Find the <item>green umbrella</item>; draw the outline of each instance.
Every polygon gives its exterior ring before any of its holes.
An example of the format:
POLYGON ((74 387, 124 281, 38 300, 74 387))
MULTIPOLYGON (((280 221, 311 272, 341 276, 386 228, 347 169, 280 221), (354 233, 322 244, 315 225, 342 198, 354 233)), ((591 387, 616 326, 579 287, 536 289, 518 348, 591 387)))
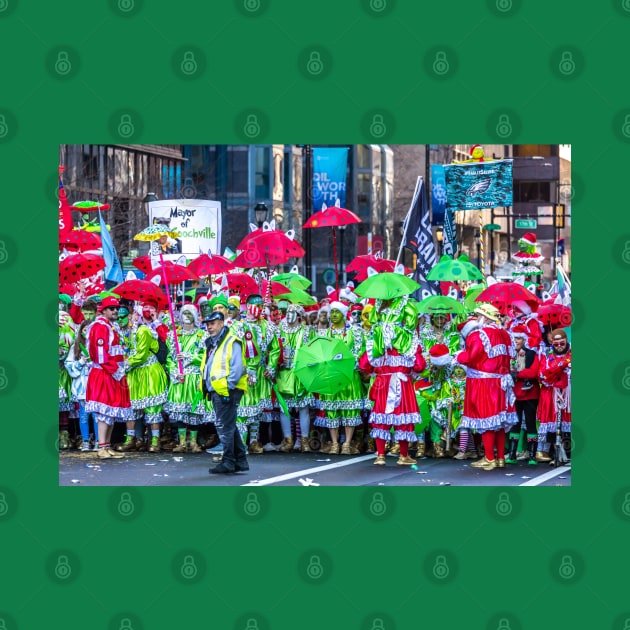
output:
POLYGON ((273 276, 272 280, 280 283, 292 290, 296 288, 301 289, 307 289, 311 286, 312 282, 300 274, 292 272, 288 272, 286 273, 278 274, 273 276))
POLYGON ((449 255, 443 255, 438 263, 431 269, 427 275, 427 280, 434 281, 451 281, 474 280, 483 280, 483 275, 479 269, 469 261, 469 257, 464 254, 453 260, 449 255))
POLYGON ((427 297, 418 304, 417 307, 418 312, 432 314, 446 314, 448 313, 459 314, 464 312, 464 308, 463 304, 451 297, 439 295, 433 295, 427 297))
POLYGON ((355 288, 355 293, 362 297, 384 299, 391 299, 411 294, 421 286, 412 279, 399 273, 391 272, 382 272, 370 276, 355 288))
POLYGON ((464 306, 467 311, 471 312, 479 306, 479 302, 475 301, 479 294, 487 287, 484 285, 475 288, 469 289, 466 293, 464 301, 464 306))
POLYGON ((289 287, 291 292, 282 294, 278 297, 282 300, 286 300, 294 304, 306 306, 315 304, 317 301, 316 299, 305 291, 296 287, 291 288, 289 287))
POLYGON ((355 359, 349 348, 339 339, 323 337, 317 337, 305 346, 300 347, 297 351, 294 364, 294 372, 307 391, 325 394, 333 394, 346 387, 352 381, 355 365, 355 359))

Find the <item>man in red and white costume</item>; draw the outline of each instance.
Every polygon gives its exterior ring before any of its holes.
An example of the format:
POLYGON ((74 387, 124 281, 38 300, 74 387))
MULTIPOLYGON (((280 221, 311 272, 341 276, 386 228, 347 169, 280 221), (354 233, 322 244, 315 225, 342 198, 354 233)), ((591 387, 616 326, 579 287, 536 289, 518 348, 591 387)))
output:
POLYGON ((538 436, 538 445, 539 449, 536 454, 536 460, 540 462, 549 462, 552 458, 548 456, 549 446, 549 434, 555 434, 558 428, 558 422, 560 422, 560 430, 566 439, 571 434, 571 349, 564 329, 555 329, 550 334, 552 347, 539 357, 539 375, 541 386, 540 397, 536 415, 539 421, 538 436))
POLYGON ((117 298, 107 297, 99 305, 99 314, 88 330, 88 351, 93 366, 88 377, 86 389, 86 413, 94 413, 94 417, 98 422, 98 433, 99 449, 97 454, 99 458, 119 458, 125 456, 110 448, 110 441, 114 422, 125 422, 134 418, 134 413, 131 407, 128 384, 125 374, 125 353, 120 341, 119 330, 117 323, 119 304, 117 298))
POLYGON ((473 311, 477 318, 476 326, 472 321, 467 322, 461 333, 465 336, 465 349, 456 356, 457 362, 466 367, 466 391, 462 418, 460 427, 480 432, 486 457, 470 465, 488 470, 505 466, 505 433, 517 420, 512 378, 510 374, 511 361, 515 356, 514 344, 508 332, 499 326, 500 314, 496 308, 487 304, 482 304, 473 311), (493 454, 496 446, 497 457, 493 454))

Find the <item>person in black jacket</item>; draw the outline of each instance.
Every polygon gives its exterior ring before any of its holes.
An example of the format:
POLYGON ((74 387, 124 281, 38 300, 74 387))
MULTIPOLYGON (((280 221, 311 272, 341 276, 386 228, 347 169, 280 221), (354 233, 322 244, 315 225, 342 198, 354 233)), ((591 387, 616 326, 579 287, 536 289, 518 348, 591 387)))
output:
POLYGON ((536 414, 540 392, 538 377, 539 362, 537 352, 527 346, 529 337, 529 330, 523 325, 518 325, 512 329, 511 334, 515 344, 516 356, 511 365, 511 374, 514 381, 515 407, 518 418, 517 423, 511 427, 509 434, 509 452, 506 458, 506 464, 517 464, 517 446, 524 419, 526 433, 527 447, 529 457, 528 465, 537 465, 536 455, 538 439, 536 420, 536 414))

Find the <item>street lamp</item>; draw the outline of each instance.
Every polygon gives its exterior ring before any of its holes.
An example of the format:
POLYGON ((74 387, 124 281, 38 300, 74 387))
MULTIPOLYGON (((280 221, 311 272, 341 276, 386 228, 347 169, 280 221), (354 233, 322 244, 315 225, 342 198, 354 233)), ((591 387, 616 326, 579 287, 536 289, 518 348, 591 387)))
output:
POLYGON ((268 208, 266 204, 262 203, 257 203, 254 209, 254 213, 258 228, 261 228, 263 224, 266 220, 268 215, 268 208))
POLYGON ((441 257, 443 249, 443 228, 439 226, 436 230, 436 237, 438 252, 438 257, 441 257))

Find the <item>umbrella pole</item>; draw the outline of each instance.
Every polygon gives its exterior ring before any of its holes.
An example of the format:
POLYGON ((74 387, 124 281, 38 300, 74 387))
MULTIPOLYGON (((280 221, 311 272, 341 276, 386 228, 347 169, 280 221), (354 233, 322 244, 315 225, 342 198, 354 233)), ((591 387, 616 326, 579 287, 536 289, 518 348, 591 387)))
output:
MULTIPOLYGON (((162 271, 162 275, 166 289, 165 293, 166 293, 173 334, 176 352, 178 354, 180 353, 180 349, 173 312, 172 303, 169 290, 169 286, 167 281, 162 252, 160 247, 160 252, 159 252, 162 271)), ((179 374, 183 376, 183 370, 181 360, 177 360, 179 374)))
POLYGON ((265 258, 267 269, 267 293, 265 297, 265 301, 267 304, 271 304, 272 300, 271 276, 271 269, 269 264, 269 260, 267 254, 265 254, 265 258))
POLYGON ((337 245, 336 230, 334 226, 332 227, 333 235, 333 253, 334 257, 335 279, 335 288, 338 296, 339 292, 339 281, 338 277, 337 256, 337 245))

